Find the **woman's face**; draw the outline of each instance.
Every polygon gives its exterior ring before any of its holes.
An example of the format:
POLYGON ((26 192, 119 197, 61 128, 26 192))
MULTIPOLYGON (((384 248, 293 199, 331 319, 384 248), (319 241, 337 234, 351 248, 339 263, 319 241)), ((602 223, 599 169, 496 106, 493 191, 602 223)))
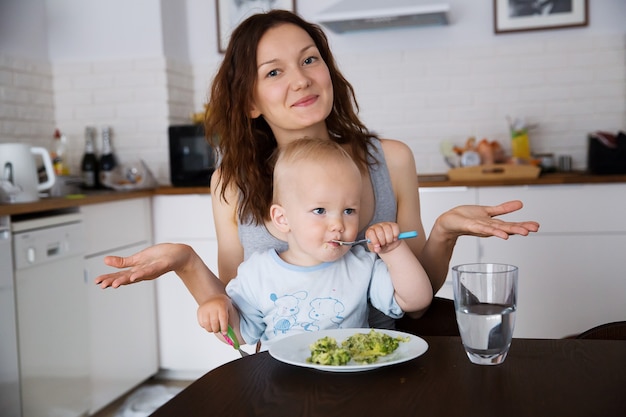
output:
POLYGON ((262 37, 257 48, 257 76, 251 112, 253 118, 263 116, 273 132, 278 142, 290 140, 297 137, 309 136, 328 137, 325 121, 333 106, 333 89, 329 71, 312 38, 301 28, 292 24, 282 24, 267 31, 262 37))

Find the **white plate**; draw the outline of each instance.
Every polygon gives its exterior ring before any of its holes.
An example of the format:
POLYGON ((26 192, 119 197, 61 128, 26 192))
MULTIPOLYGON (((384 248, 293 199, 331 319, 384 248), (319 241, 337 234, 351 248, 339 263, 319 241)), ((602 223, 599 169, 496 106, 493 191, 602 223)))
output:
POLYGON ((414 335, 398 331, 379 329, 373 329, 395 338, 399 336, 404 338, 408 337, 409 341, 400 343, 398 348, 392 354, 378 358, 376 362, 369 364, 362 364, 351 361, 346 365, 341 366, 321 365, 307 362, 307 358, 311 356, 310 345, 319 339, 328 336, 335 338, 338 344, 356 333, 368 333, 370 329, 355 328, 351 329, 337 329, 303 333, 281 339, 272 344, 269 348, 270 355, 281 362, 303 367, 313 368, 319 370, 335 372, 353 372, 369 370, 400 363, 413 359, 425 353, 429 347, 426 341, 414 335))

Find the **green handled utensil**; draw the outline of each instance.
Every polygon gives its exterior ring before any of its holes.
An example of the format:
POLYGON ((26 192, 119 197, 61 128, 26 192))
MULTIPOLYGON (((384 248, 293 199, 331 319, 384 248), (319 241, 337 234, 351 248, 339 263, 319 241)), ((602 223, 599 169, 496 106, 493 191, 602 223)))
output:
POLYGON ((223 336, 228 343, 235 349, 238 350, 242 357, 249 356, 250 354, 241 349, 237 338, 231 326, 229 324, 226 334, 223 334, 223 336))

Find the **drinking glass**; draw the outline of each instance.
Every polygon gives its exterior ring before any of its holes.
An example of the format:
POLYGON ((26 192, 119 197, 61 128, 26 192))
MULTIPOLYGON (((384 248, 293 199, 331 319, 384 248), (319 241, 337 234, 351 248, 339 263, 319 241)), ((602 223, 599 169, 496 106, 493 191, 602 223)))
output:
POLYGON ((515 321, 517 298, 518 268, 514 265, 491 263, 477 263, 453 266, 452 271, 456 317, 463 345, 469 358, 472 363, 483 365, 496 365, 504 362, 511 343, 515 321))

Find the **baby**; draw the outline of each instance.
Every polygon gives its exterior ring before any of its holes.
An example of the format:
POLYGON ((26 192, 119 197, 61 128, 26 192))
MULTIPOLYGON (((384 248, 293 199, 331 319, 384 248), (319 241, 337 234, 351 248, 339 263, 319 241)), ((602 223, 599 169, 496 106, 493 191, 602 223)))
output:
POLYGON ((399 318, 406 312, 426 310, 432 299, 432 288, 426 273, 406 243, 398 239, 399 227, 395 222, 376 223, 366 231, 369 252, 362 246, 341 245, 336 241, 354 241, 358 233, 362 184, 362 174, 346 150, 334 141, 308 138, 297 140, 279 149, 274 168, 273 204, 270 209, 271 224, 287 237, 288 249, 280 253, 273 250, 256 253, 238 267, 237 277, 226 286, 227 295, 216 295, 199 307, 198 320, 206 330, 220 334, 225 333, 229 323, 240 342, 250 344, 261 341, 265 348, 275 339, 302 332, 341 328, 368 328, 368 299, 375 308, 394 318, 399 318))

